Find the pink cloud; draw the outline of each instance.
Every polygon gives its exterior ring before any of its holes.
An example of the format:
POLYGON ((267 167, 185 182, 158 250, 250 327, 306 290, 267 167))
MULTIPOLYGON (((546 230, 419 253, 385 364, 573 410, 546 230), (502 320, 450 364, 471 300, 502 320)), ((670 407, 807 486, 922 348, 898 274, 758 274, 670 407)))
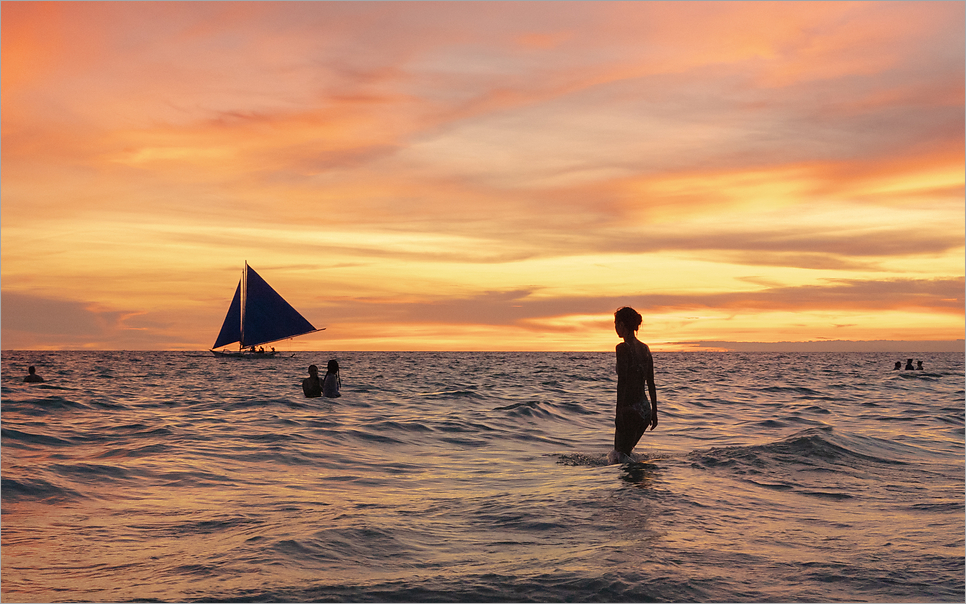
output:
MULTIPOLYGON (((153 249, 152 261, 170 267, 199 259, 208 275, 221 270, 225 254, 287 250, 277 265, 338 263, 351 267, 390 258, 409 262, 399 281, 430 280, 434 262, 491 266, 540 258, 614 254, 687 254, 705 261, 835 272, 842 280, 810 289, 777 286, 759 294, 654 292, 656 302, 784 308, 798 297, 831 308, 884 309, 908 301, 947 315, 963 297, 935 293, 962 277, 931 267, 916 286, 890 260, 961 258, 964 142, 964 8, 962 3, 661 3, 5 3, 2 9, 4 295, 25 296, 81 282, 109 284, 121 313, 62 301, 63 335, 83 339, 142 337, 179 341, 168 320, 129 303, 141 273, 129 258, 153 249), (474 243, 412 246, 367 241, 365 233, 461 236, 474 243), (57 260, 80 249, 93 258, 70 265, 91 272, 65 279, 57 260), (128 248, 124 224, 163 225, 128 248), (855 226, 871 207, 895 221, 866 230, 855 226), (935 212, 911 227, 901 210, 921 204, 935 212), (827 222, 801 220, 814 205, 829 211, 827 222), (46 240, 30 227, 39 216, 56 235, 46 240)), ((436 314, 461 325, 464 310, 497 324, 550 316, 597 303, 564 298, 540 307, 526 296, 475 282, 466 270, 459 300, 413 291, 414 301, 379 311, 415 322, 436 314)), ((4 333, 47 334, 28 304, 11 297, 10 312, 27 330, 5 324, 4 333)), ((366 283, 350 298, 372 311, 365 297, 395 299, 366 283)), ((85 291, 63 291, 64 299, 85 300, 85 291)), ((544 287, 538 273, 529 292, 544 287)))

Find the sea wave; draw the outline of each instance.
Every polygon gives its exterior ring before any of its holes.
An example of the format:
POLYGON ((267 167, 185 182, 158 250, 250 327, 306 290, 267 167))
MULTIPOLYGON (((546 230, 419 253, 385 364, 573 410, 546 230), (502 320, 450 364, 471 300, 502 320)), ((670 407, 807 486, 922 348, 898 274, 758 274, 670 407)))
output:
POLYGON ((765 467, 772 464, 795 464, 807 466, 821 465, 827 468, 840 467, 844 469, 854 469, 857 462, 862 463, 894 465, 906 465, 910 463, 899 458, 895 444, 875 438, 865 438, 854 435, 843 435, 829 426, 810 428, 797 432, 779 440, 765 444, 716 448, 694 452, 690 457, 693 463, 707 468, 730 465, 735 466, 765 467))
POLYGON ((304 353, 257 364, 176 353, 54 353, 4 352, 2 393, 3 596, 12 601, 697 601, 906 600, 963 601, 963 416, 962 355, 926 358, 934 376, 901 377, 891 369, 895 359, 879 355, 655 354, 660 425, 642 437, 631 463, 607 464, 613 441, 616 381, 613 353, 304 353), (305 399, 300 385, 307 366, 339 357, 344 395, 338 399, 305 399), (30 364, 63 389, 19 382, 30 364))

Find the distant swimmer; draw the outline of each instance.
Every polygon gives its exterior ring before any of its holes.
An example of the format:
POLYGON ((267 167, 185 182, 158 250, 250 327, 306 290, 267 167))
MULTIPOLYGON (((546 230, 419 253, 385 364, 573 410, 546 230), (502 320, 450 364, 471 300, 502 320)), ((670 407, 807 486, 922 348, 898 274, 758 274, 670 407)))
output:
POLYGON ((630 307, 622 307, 615 312, 615 331, 624 341, 616 346, 617 372, 618 376, 615 424, 614 450, 608 454, 608 463, 622 462, 629 459, 632 451, 649 426, 653 430, 658 424, 657 401, 656 387, 654 381, 653 358, 647 345, 637 339, 636 333, 642 322, 642 316, 630 307))
POLYGON ((914 369, 913 363, 912 365, 913 359, 908 359, 905 368, 905 370, 914 370, 914 369))
POLYGON ((896 361, 895 365, 894 370, 901 370, 902 368, 902 362, 900 361, 896 361))
POLYGON ((323 396, 330 398, 340 397, 341 380, 339 372, 339 366, 337 360, 328 360, 327 371, 323 379, 322 388, 322 392, 323 396))
POLYGON ((28 375, 24 378, 23 382, 28 383, 41 383, 45 381, 42 377, 36 374, 36 370, 35 366, 30 366, 28 369, 28 375))
POLYGON ((305 397, 318 397, 322 396, 322 385, 319 379, 317 366, 313 364, 308 367, 309 377, 304 379, 302 383, 303 390, 305 397))
POLYGON ((917 363, 916 370, 923 370, 923 362, 922 360, 918 360, 917 363))

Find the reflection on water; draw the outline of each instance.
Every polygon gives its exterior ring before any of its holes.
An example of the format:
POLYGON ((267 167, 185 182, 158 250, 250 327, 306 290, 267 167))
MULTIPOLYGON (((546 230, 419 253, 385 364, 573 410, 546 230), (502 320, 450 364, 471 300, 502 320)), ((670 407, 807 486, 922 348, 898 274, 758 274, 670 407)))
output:
POLYGON ((646 463, 631 463, 622 465, 620 478, 626 482, 634 484, 643 487, 647 487, 655 478, 659 476, 660 470, 658 465, 646 463))

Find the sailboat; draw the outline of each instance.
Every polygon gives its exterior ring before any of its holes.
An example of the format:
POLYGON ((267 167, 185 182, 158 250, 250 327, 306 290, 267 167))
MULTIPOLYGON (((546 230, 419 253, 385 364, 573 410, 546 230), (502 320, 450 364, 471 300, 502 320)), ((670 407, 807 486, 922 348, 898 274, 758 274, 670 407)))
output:
POLYGON ((308 321, 248 265, 247 260, 220 332, 210 351, 217 357, 271 358, 277 354, 273 348, 268 352, 255 349, 265 344, 323 330, 317 329, 308 321), (238 351, 215 350, 236 342, 240 345, 238 351))

